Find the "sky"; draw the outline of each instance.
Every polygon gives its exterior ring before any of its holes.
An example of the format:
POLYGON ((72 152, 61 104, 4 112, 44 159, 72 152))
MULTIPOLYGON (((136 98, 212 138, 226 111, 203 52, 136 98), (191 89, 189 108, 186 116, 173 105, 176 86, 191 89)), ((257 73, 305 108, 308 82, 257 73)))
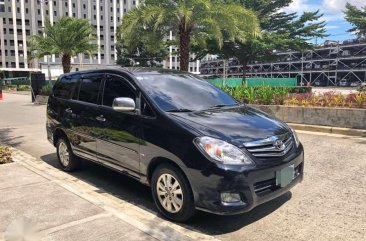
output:
MULTIPOLYGON (((327 32, 330 36, 323 39, 318 39, 316 40, 319 44, 327 40, 340 40, 353 39, 357 37, 351 33, 349 33, 346 31, 352 27, 344 18, 344 12, 346 3, 348 2, 355 6, 360 7, 366 6, 366 0, 293 0, 293 2, 287 7, 284 10, 289 13, 292 12, 296 12, 300 14, 305 11, 310 11, 321 10, 319 11, 325 15, 322 18, 326 23, 327 32)), ((316 43, 315 42, 315 38, 312 42, 316 43)))

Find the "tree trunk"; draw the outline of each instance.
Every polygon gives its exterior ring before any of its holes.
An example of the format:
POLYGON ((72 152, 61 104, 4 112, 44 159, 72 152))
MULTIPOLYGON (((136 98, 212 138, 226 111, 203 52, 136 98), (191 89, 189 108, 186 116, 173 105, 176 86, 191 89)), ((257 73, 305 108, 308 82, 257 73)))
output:
POLYGON ((189 64, 189 60, 190 56, 189 57, 190 49, 190 30, 186 30, 183 26, 181 27, 180 28, 179 34, 180 40, 180 45, 179 49, 180 55, 180 70, 184 71, 188 71, 189 64))
POLYGON ((239 60, 242 66, 243 66, 243 70, 242 75, 243 73, 242 80, 242 85, 245 85, 246 83, 246 72, 247 72, 246 70, 248 61, 243 59, 241 60, 239 60))
POLYGON ((69 73, 71 70, 71 56, 67 54, 65 54, 62 56, 62 60, 63 72, 65 73, 69 73))

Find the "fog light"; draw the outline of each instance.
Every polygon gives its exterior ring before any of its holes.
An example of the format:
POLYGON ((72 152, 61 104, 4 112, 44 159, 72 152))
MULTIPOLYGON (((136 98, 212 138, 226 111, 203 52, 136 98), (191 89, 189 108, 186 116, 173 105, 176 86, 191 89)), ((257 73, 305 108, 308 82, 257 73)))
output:
POLYGON ((221 193, 221 201, 224 203, 234 203, 241 202, 241 198, 239 193, 221 193))

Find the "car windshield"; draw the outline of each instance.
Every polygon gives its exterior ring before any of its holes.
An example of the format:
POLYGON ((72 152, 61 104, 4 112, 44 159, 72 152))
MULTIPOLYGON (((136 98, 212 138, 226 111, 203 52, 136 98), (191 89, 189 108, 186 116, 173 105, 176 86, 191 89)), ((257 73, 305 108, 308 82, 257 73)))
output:
POLYGON ((165 111, 180 112, 185 112, 210 109, 211 108, 220 108, 226 106, 232 106, 238 104, 236 100, 226 93, 204 80, 200 79, 194 75, 184 74, 153 74, 149 75, 144 74, 140 75, 137 75, 137 78, 146 92, 161 109, 165 111))

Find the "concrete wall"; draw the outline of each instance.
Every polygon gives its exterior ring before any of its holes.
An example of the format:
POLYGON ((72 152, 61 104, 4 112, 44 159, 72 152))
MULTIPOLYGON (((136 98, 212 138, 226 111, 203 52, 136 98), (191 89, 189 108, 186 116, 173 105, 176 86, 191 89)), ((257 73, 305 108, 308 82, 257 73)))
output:
POLYGON ((335 108, 313 107, 301 107, 266 105, 249 105, 256 108, 257 108, 286 122, 303 124, 327 126, 347 128, 366 129, 366 109, 344 108, 335 108))

